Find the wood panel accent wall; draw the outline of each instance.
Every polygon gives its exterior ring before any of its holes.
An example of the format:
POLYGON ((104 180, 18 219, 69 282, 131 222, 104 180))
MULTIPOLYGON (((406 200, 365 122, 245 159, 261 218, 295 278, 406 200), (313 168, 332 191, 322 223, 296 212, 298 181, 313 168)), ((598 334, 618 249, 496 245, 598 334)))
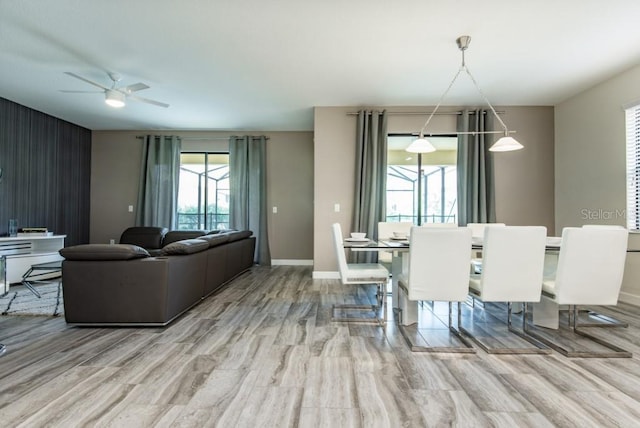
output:
POLYGON ((2 173, 0 180, 0 236, 8 236, 8 219, 18 219, 18 227, 46 227, 55 234, 67 234, 66 246, 89 243, 91 143, 91 131, 87 129, 56 118, 5 99, 0 98, 0 166, 2 173))

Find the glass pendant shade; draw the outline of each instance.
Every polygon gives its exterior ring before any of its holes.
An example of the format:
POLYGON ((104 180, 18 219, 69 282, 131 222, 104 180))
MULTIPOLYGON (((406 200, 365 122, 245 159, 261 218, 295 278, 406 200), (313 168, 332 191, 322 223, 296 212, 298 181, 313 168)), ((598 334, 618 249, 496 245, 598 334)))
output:
POLYGON ((523 145, 513 138, 509 136, 503 136, 494 143, 489 149, 489 151, 498 152, 502 152, 518 150, 522 149, 523 145))
POLYGON ((431 144, 428 140, 421 136, 421 137, 413 141, 406 149, 407 152, 416 153, 428 153, 436 151, 435 147, 431 144))

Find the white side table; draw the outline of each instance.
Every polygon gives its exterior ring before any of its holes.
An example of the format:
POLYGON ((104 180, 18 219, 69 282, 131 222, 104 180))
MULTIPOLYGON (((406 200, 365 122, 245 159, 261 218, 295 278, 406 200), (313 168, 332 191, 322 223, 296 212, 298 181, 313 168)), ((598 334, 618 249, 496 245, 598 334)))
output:
POLYGON ((64 247, 64 240, 67 235, 51 235, 53 236, 13 237, 4 237, 0 238, 0 256, 6 256, 6 288, 13 283, 21 283, 23 276, 32 266, 36 264, 56 261, 64 259, 60 255, 58 251, 64 247))

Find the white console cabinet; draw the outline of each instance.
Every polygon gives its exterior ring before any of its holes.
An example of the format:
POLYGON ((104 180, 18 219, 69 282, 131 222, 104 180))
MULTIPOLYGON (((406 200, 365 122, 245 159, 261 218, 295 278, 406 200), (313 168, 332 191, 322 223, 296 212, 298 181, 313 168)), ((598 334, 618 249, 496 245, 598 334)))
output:
POLYGON ((20 283, 24 274, 28 271, 31 266, 35 264, 49 262, 64 259, 60 255, 58 251, 64 247, 64 240, 67 235, 52 235, 54 236, 12 237, 4 237, 0 238, 0 255, 6 256, 6 280, 8 284, 16 283, 20 283))

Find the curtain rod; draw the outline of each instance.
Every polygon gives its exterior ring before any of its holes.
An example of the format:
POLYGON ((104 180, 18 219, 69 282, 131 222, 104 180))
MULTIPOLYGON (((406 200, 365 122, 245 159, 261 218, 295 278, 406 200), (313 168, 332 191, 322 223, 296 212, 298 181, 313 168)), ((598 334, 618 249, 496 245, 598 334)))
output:
MULTIPOLYGON (((419 112, 415 111, 403 112, 395 112, 387 111, 387 115, 404 115, 408 116, 417 115, 423 116, 430 115, 432 112, 419 112)), ((435 115, 461 115, 463 111, 454 111, 452 112, 435 112, 435 115)), ((347 112, 346 115, 358 115, 360 112, 347 112)), ((504 111, 495 111, 499 114, 504 114, 504 111)), ((475 112, 471 111, 470 114, 475 114, 475 112)), ((483 114, 487 114, 486 110, 483 114)), ((372 113, 367 113, 370 114, 372 113)))
MULTIPOLYGON (((182 139, 180 140, 187 141, 204 141, 219 140, 223 140, 228 141, 230 137, 231 136, 223 137, 183 137, 177 136, 182 139)), ((138 135, 134 137, 138 139, 142 139, 146 136, 144 135, 138 135)), ((258 138, 261 136, 250 136, 254 138, 258 138)), ((270 137, 265 137, 267 141, 268 139, 269 141, 270 137)))

